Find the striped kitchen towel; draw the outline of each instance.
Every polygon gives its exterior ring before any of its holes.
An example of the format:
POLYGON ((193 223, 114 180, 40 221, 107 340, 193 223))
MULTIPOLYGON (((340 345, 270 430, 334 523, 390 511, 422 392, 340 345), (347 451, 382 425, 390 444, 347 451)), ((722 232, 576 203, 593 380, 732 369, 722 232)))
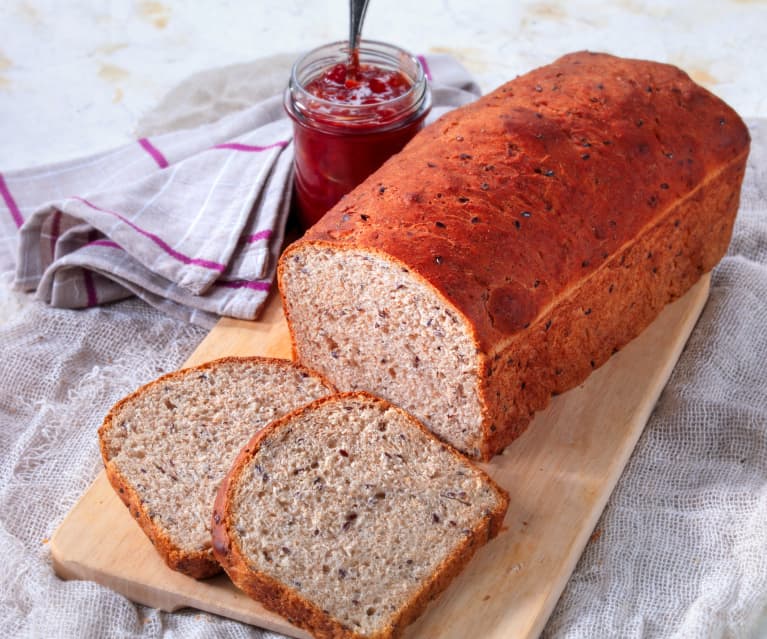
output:
MULTIPOLYGON (((208 124, 138 140, 101 154, 49 166, 0 173, 0 240, 16 252, 15 285, 56 307, 84 308, 136 295, 173 316, 209 327, 222 315, 251 320, 256 317, 272 286, 290 203, 292 167, 291 123, 285 115, 281 96, 274 96, 208 124)), ((468 75, 453 59, 440 56, 423 60, 433 76, 435 114, 474 98, 479 91, 468 75)))

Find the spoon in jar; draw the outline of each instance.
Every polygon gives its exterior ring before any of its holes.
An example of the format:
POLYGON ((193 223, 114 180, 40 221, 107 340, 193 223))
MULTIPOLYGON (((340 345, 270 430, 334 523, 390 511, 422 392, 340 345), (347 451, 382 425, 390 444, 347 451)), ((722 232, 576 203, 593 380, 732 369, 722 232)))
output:
POLYGON ((369 0, 349 0, 350 14, 349 53, 349 59, 347 77, 352 78, 356 77, 359 67, 359 46, 360 36, 369 0))

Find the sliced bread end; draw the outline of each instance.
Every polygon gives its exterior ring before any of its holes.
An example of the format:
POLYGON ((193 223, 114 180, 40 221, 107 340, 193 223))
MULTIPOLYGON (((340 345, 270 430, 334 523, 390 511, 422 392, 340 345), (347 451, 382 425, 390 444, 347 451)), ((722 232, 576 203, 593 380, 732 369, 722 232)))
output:
POLYGON ((333 392, 333 388, 318 374, 286 360, 255 357, 228 357, 164 375, 119 401, 110 411, 99 430, 100 447, 107 476, 114 489, 167 565, 172 569, 197 579, 212 576, 222 571, 211 550, 209 523, 216 490, 243 444, 266 424, 296 408, 333 392))
POLYGON ((449 446, 441 442, 411 415, 379 398, 360 392, 328 396, 285 416, 266 427, 247 444, 219 489, 213 511, 213 551, 234 584, 256 600, 319 638, 380 639, 399 636, 464 567, 476 550, 499 532, 508 506, 508 495, 483 472, 449 446))

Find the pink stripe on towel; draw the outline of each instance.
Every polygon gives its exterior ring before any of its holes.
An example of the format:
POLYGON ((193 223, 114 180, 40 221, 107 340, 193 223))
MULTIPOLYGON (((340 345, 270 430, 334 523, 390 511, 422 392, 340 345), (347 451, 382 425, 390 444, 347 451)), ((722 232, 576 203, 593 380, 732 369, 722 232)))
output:
POLYGON ((0 194, 5 202, 17 228, 19 228, 23 225, 24 221, 20 211, 5 182, 3 175, 0 172, 0 194))
POLYGON ((95 307, 98 303, 97 293, 92 274, 90 270, 83 268, 83 277, 87 298, 87 308, 95 307))
MULTIPOLYGON (((92 272, 88 269, 84 267, 83 272, 83 277, 87 298, 87 307, 95 307, 98 303, 97 291, 95 285, 92 272)), ((94 229, 89 232, 88 239, 89 243, 95 241, 98 236, 98 232, 94 229)))
POLYGON ((271 229, 267 229, 255 233, 250 235, 246 237, 246 243, 252 243, 256 242, 260 240, 267 240, 271 237, 273 233, 271 229))
POLYGON ((215 149, 225 149, 248 152, 259 152, 275 148, 282 148, 288 145, 288 141, 279 141, 272 144, 264 146, 252 145, 248 145, 240 143, 224 143, 212 146, 215 149))
POLYGON ((166 168, 169 164, 163 154, 154 146, 151 143, 147 138, 142 138, 137 141, 147 152, 155 161, 160 168, 166 168))
POLYGON ((269 291, 271 288, 271 282, 261 281, 233 280, 231 281, 219 281, 215 284, 222 287, 237 289, 242 288, 248 288, 260 291, 269 291))
POLYGON ((181 253, 172 248, 161 238, 154 234, 139 227, 122 215, 116 212, 101 208, 81 197, 73 195, 71 199, 79 201, 95 210, 115 216, 133 229, 151 240, 171 257, 185 264, 193 265, 222 272, 226 269, 225 265, 213 261, 197 258, 192 258, 181 253))
POLYGON ((56 244, 60 234, 61 210, 56 209, 53 214, 51 225, 50 244, 51 260, 55 259, 55 250, 56 244))

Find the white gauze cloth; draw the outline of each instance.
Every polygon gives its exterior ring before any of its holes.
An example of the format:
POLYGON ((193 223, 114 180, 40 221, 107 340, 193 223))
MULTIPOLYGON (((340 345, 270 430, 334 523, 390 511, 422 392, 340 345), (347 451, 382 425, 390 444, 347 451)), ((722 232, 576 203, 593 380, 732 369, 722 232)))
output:
MULTIPOLYGON (((283 108, 281 93, 255 100, 246 92, 239 93, 240 102, 203 94, 203 99, 214 97, 213 110, 186 109, 187 118, 168 123, 161 134, 140 137, 134 142, 93 156, 37 168, 0 173, 0 233, 8 244, 18 240, 15 286, 59 308, 84 308, 136 295, 173 316, 209 327, 221 316, 255 319, 271 288, 290 204, 292 169, 292 125, 283 108)), ((421 57, 434 88, 434 111, 430 117, 476 98, 480 91, 466 71, 449 56, 421 57)), ((289 65, 279 66, 283 86, 288 79, 289 65)), ((199 96, 189 95, 192 105, 199 106, 199 96)), ((275 89, 273 72, 268 75, 270 89, 275 89)), ((184 92, 183 88, 175 92, 176 104, 184 92)), ((151 120, 156 130, 159 118, 151 120)))

